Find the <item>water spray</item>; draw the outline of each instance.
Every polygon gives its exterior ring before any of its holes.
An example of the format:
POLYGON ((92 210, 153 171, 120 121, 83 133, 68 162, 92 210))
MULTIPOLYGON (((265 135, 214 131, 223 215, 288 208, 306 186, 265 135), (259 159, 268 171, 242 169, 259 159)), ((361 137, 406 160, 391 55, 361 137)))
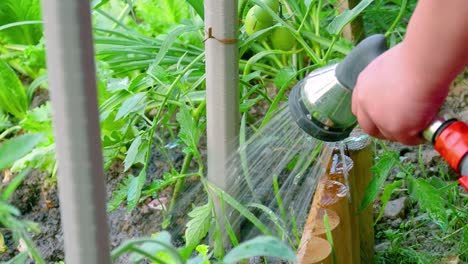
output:
MULTIPOLYGON (((346 139, 358 123, 351 110, 352 92, 356 84, 359 74, 376 58, 387 50, 386 41, 384 35, 374 35, 361 41, 340 63, 315 70, 293 88, 289 97, 289 108, 293 118, 301 129, 315 138, 323 141, 334 142, 346 139)), ((468 192, 468 125, 461 121, 454 119, 447 120, 441 117, 436 117, 426 129, 420 133, 422 137, 433 144, 435 148, 454 170, 463 175, 459 178, 459 182, 468 192)))

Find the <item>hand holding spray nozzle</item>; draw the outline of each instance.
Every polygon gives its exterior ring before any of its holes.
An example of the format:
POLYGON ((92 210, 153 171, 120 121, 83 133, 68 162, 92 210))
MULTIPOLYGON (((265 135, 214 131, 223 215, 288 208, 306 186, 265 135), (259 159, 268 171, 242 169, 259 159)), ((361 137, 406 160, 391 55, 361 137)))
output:
MULTIPOLYGON (((356 118, 351 111, 351 105, 352 93, 359 75, 368 64, 387 50, 385 37, 381 35, 375 35, 365 39, 360 43, 338 64, 319 69, 311 73, 294 87, 290 94, 289 101, 289 107, 293 118, 302 129, 313 137, 325 141, 338 141, 347 138, 357 124, 356 118)), ((461 173, 460 184, 468 191, 468 124, 453 119, 447 120, 437 117, 422 134, 424 138, 434 144, 435 148, 454 170, 461 173)))

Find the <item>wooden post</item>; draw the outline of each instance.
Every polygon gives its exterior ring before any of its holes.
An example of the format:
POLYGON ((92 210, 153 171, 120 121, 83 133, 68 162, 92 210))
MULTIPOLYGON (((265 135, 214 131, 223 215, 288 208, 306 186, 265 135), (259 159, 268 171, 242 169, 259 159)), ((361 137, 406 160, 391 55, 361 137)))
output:
MULTIPOLYGON (((297 255, 298 263, 303 263, 310 262, 313 258, 312 253, 314 253, 313 248, 314 243, 312 242, 315 238, 313 232, 316 224, 318 212, 319 209, 318 204, 321 199, 322 192, 322 185, 319 183, 316 189, 310 210, 309 209, 309 214, 305 224, 299 247, 298 246, 297 255)), ((325 180, 325 175, 322 175, 319 180, 321 182, 325 180)), ((331 246, 330 248, 330 256, 331 254, 331 246)))
MULTIPOLYGON (((362 16, 358 16, 353 22, 349 24, 344 28, 342 33, 343 37, 351 42, 356 43, 363 39, 364 33, 364 26, 362 18, 362 16)), ((354 8, 361 0, 339 0, 337 3, 337 7, 340 13, 344 11, 345 10, 354 8)))
MULTIPOLYGON (((341 264, 347 264, 353 261, 352 241, 351 222, 351 217, 348 205, 348 187, 344 184, 338 181, 328 180, 323 183, 323 192, 319 206, 336 212, 340 219, 340 222, 336 236, 332 233, 335 244, 336 259, 336 263, 341 264)), ((320 221, 323 222, 323 215, 320 221)), ((320 224, 317 221, 316 226, 320 224)))
POLYGON ((349 151, 349 155, 354 163, 353 169, 351 171, 351 177, 355 179, 355 186, 354 191, 351 192, 353 201, 353 214, 357 215, 358 223, 360 246, 360 253, 361 263, 374 263, 374 249, 373 210, 372 205, 368 206, 365 210, 358 214, 358 210, 366 189, 373 176, 371 171, 372 163, 372 149, 371 140, 367 137, 357 134, 353 138, 356 140, 351 140, 346 144, 349 151))
POLYGON ((304 255, 304 258, 298 263, 305 264, 333 264, 333 258, 331 253, 332 251, 331 247, 327 240, 317 237, 313 237, 308 241, 308 245, 307 250, 304 255))
POLYGON ((332 158, 328 166, 327 174, 322 176, 317 187, 306 224, 304 228, 303 236, 298 251, 298 257, 299 263, 310 263, 311 253, 316 252, 311 249, 312 245, 310 241, 317 237, 325 238, 325 227, 323 222, 323 218, 325 211, 329 216, 330 230, 332 234, 337 260, 336 258, 335 263, 353 263, 352 243, 350 219, 351 215, 349 210, 348 199, 349 188, 344 183, 344 175, 330 174, 330 169, 333 164, 332 158))
MULTIPOLYGON (((325 238, 325 227, 323 221, 324 212, 328 213, 330 228, 333 239, 336 258, 333 263, 373 263, 374 248, 373 215, 372 207, 366 208, 360 215, 357 212, 366 188, 372 177, 371 171, 372 161, 372 148, 369 137, 359 132, 354 132, 346 144, 346 156, 336 150, 328 165, 327 173, 321 176, 314 196, 297 255, 299 263, 322 263, 330 257, 314 262, 310 261, 318 254, 314 247, 316 237, 325 238)), ((318 257, 324 257, 320 253, 318 257)))

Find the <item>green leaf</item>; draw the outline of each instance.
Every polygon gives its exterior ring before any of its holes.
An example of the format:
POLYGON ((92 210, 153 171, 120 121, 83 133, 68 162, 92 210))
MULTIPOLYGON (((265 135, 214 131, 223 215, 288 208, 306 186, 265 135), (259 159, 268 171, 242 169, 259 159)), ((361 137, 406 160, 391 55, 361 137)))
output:
POLYGON ((295 252, 280 240, 274 237, 268 236, 260 236, 253 239, 246 241, 242 243, 238 246, 234 248, 227 254, 223 260, 226 263, 236 263, 244 259, 245 259, 257 256, 275 257, 284 260, 292 262, 296 262, 296 256, 295 252))
POLYGON ((287 232, 284 227, 284 223, 278 215, 272 210, 266 206, 258 203, 251 203, 247 205, 249 206, 247 207, 253 207, 258 209, 263 212, 261 213, 264 215, 268 216, 269 220, 275 225, 277 233, 279 237, 282 237, 287 234, 287 232))
POLYGON ((361 212, 367 208, 375 199, 381 187, 385 182, 392 168, 397 165, 398 159, 398 153, 389 151, 382 155, 380 158, 372 168, 374 175, 371 181, 368 185, 365 192, 363 199, 361 202, 358 212, 361 212))
POLYGON ((259 102, 264 99, 260 96, 257 97, 253 99, 247 99, 239 105, 239 109, 241 113, 243 113, 249 111, 253 106, 259 102))
MULTIPOLYGON (((163 231, 163 232, 152 235, 151 240, 160 242, 161 243, 147 242, 142 244, 138 246, 139 249, 153 256, 157 256, 159 252, 163 252, 167 249, 162 245, 168 245, 172 246, 170 233, 166 231, 163 231)), ((129 260, 133 263, 138 263, 145 259, 145 256, 137 252, 130 254, 129 260)), ((171 260, 173 259, 168 259, 171 260)))
POLYGON ((25 264, 29 257, 28 252, 23 252, 21 253, 20 253, 13 258, 11 259, 7 262, 4 263, 6 264, 25 264))
POLYGON ((142 170, 138 176, 139 177, 134 177, 130 183, 128 190, 127 197, 127 209, 128 211, 132 211, 136 206, 139 202, 139 200, 141 196, 141 191, 145 182, 146 178, 146 171, 142 170))
POLYGON ((124 90, 127 90, 129 86, 129 81, 128 77, 126 77, 122 79, 118 78, 110 78, 108 81, 106 88, 106 90, 110 92, 111 93, 113 93, 124 90))
POLYGON ((128 149, 126 157, 124 161, 124 171, 126 171, 135 163, 137 156, 139 152, 139 148, 142 142, 141 136, 137 136, 139 137, 136 137, 128 149))
POLYGON ((188 251, 192 251, 207 234, 209 230, 212 216, 212 203, 208 203, 202 206, 196 207, 187 215, 192 219, 186 225, 187 228, 185 232, 186 248, 191 249, 188 251))
POLYGON ((383 215, 385 208, 391 197, 391 195, 395 189, 396 189, 402 186, 403 182, 402 180, 399 180, 385 186, 383 193, 381 197, 382 206, 380 210, 379 214, 376 220, 375 219, 375 223, 377 223, 383 215))
POLYGON ((108 0, 92 0, 91 3, 92 8, 95 9, 96 9, 100 7, 110 1, 108 0))
POLYGON ((203 0, 187 0, 188 3, 192 6, 199 16, 203 19, 204 17, 204 7, 203 0))
POLYGON ((223 235, 223 231, 222 233, 221 227, 218 220, 214 218, 215 226, 214 224, 214 229, 211 235, 211 238, 213 242, 213 254, 215 258, 221 259, 224 257, 225 253, 223 235))
POLYGON ((129 253, 133 253, 134 258, 141 259, 134 255, 142 255, 142 253, 153 263, 162 263, 181 264, 185 263, 179 254, 176 247, 170 242, 170 235, 167 231, 164 231, 152 236, 152 238, 147 238, 133 239, 127 240, 120 245, 111 252, 111 257, 113 262, 123 255, 129 253), (158 245, 157 252, 145 251, 152 249, 146 246, 150 244, 154 244, 158 245))
POLYGON ((350 23, 370 5, 373 1, 374 0, 363 0, 351 10, 346 10, 332 20, 332 22, 328 25, 327 30, 330 34, 337 35, 339 35, 345 26, 350 23))
POLYGON ((285 85, 289 82, 290 82, 291 78, 295 76, 296 74, 295 70, 291 67, 284 67, 286 68, 282 68, 277 75, 274 81, 274 83, 277 87, 281 87, 285 85))
POLYGON ((32 150, 43 138, 43 134, 27 134, 25 135, 19 136, 9 140, 4 143, 0 145, 0 170, 2 170, 9 166, 32 150))
POLYGON ((35 108, 27 112, 25 118, 20 122, 20 126, 25 130, 31 133, 46 133, 48 137, 52 140, 53 136, 52 125, 52 118, 51 107, 50 102, 45 103, 45 104, 35 108))
POLYGON ((180 36, 184 33, 197 30, 199 28, 195 26, 180 26, 175 28, 166 36, 166 37, 159 50, 158 54, 157 54, 154 62, 152 63, 155 65, 159 65, 159 64, 167 53, 169 49, 173 46, 173 44, 177 39, 180 36))
POLYGON ((142 92, 133 95, 128 98, 124 101, 119 109, 115 118, 115 121, 127 117, 130 113, 137 112, 144 109, 144 103, 143 103, 146 98, 147 93, 146 92, 142 92))
POLYGON ((179 135, 180 139, 187 145, 192 153, 197 152, 197 144, 201 134, 198 128, 197 124, 191 114, 190 111, 186 105, 182 103, 179 113, 177 113, 176 118, 180 126, 180 130, 179 135))
POLYGON ((0 111, 0 131, 2 131, 13 126, 7 114, 2 113, 1 108, 0 111))
POLYGON ((463 259, 466 259, 468 252, 468 225, 465 225, 463 228, 461 240, 459 244, 458 243, 459 252, 461 252, 461 254, 460 254, 463 259))
POLYGON ((29 105, 27 97, 26 92, 15 72, 9 67, 7 63, 0 59, 0 108, 9 113, 20 119, 24 117, 29 105))
MULTIPOLYGON (((37 21, 41 20, 40 5, 40 0, 0 0, 0 26, 26 21, 33 20, 37 21)), ((23 25, 9 28, 0 32, 0 42, 4 42, 12 44, 16 44, 33 45, 37 44, 42 36, 42 26, 37 24, 32 25, 23 25)))
POLYGON ((446 231, 448 227, 448 219, 445 207, 445 202, 437 189, 423 179, 417 179, 413 177, 407 177, 409 193, 412 198, 417 201, 422 210, 428 213, 429 217, 443 230, 446 231))
POLYGON ((138 17, 142 19, 145 23, 149 25, 154 33, 158 34, 167 32, 172 26, 181 24, 182 20, 190 18, 189 5, 187 2, 178 0, 138 0, 135 4, 136 13, 138 17))
POLYGON ((119 207, 122 202, 126 200, 129 188, 132 181, 134 177, 130 175, 122 180, 122 183, 119 183, 116 190, 114 191, 113 191, 111 200, 108 202, 107 207, 107 211, 110 212, 115 210, 119 207))
POLYGON ((53 170, 56 163, 56 159, 55 144, 50 144, 50 145, 33 149, 31 152, 27 154, 23 157, 14 162, 11 168, 11 172, 19 172, 28 168, 34 168, 51 173, 53 170))
POLYGON ((213 184, 209 184, 209 187, 216 192, 216 193, 221 200, 223 200, 236 210, 243 216, 247 219, 261 232, 266 235, 272 235, 272 233, 270 229, 263 223, 251 212, 247 208, 234 198, 224 191, 215 185, 213 184))
POLYGON ((326 235, 326 238, 328 242, 331 246, 332 250, 332 254, 334 261, 335 262, 337 258, 333 238, 331 231, 328 214, 327 215, 326 211, 323 218, 326 235))

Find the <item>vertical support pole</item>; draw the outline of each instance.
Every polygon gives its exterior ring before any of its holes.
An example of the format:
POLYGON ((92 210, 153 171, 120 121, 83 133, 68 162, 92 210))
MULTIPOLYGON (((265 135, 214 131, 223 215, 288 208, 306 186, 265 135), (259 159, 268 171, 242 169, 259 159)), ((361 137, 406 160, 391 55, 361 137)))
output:
MULTIPOLYGON (((211 0, 205 0, 205 26, 206 38, 205 45, 206 67, 207 111, 207 136, 208 170, 208 179, 213 183, 225 191, 228 187, 227 170, 227 160, 229 156, 236 148, 236 138, 239 129, 238 88, 238 63, 237 26, 238 22, 237 15, 238 0, 229 1, 211 0)), ((223 228, 223 217, 217 217, 217 218, 223 228)), ((219 204, 215 204, 218 215, 220 211, 219 204)))
POLYGON ((53 114, 58 164, 58 181, 61 216, 65 242, 66 264, 105 264, 110 262, 105 203, 105 192, 97 102, 97 95, 90 11, 89 1, 71 0, 43 0, 42 4, 47 52, 47 62, 53 114))
POLYGON ((354 208, 354 214, 357 214, 360 245, 360 257, 361 263, 374 263, 374 248, 373 209, 372 204, 358 215, 358 210, 366 189, 373 176, 371 170, 373 161, 372 158, 372 147, 371 140, 367 137, 362 137, 362 133, 361 136, 357 135, 354 140, 347 143, 350 158, 353 160, 354 164, 350 177, 354 177, 355 187, 352 196, 354 208))

